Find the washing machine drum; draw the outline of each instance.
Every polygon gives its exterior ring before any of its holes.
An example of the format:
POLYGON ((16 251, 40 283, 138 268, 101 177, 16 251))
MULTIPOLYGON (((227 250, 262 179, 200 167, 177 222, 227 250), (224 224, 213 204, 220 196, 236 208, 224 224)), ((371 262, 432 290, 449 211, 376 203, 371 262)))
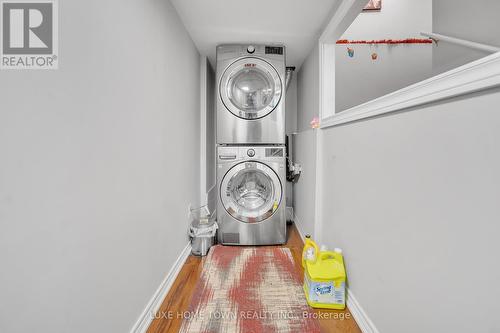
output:
POLYGON ((236 116, 245 119, 256 119, 264 117, 273 111, 280 102, 282 94, 282 82, 278 73, 272 65, 262 59, 254 58, 243 58, 231 64, 225 71, 221 79, 219 89, 221 98, 224 104, 229 111, 236 116))
POLYGON ((254 223, 263 221, 272 216, 279 206, 281 202, 282 188, 281 182, 276 174, 271 168, 264 164, 259 162, 244 162, 235 166, 226 173, 221 185, 221 198, 223 205, 226 210, 233 218, 246 223, 254 223))

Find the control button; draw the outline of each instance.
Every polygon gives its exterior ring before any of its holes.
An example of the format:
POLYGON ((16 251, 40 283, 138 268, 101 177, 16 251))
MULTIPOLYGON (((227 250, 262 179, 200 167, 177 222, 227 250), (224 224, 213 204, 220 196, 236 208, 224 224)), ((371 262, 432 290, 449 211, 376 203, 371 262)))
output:
POLYGON ((253 149, 248 149, 247 154, 250 158, 251 157, 255 156, 255 150, 253 149))
POLYGON ((255 52, 255 47, 251 45, 249 47, 248 45, 247 52, 251 54, 255 52))

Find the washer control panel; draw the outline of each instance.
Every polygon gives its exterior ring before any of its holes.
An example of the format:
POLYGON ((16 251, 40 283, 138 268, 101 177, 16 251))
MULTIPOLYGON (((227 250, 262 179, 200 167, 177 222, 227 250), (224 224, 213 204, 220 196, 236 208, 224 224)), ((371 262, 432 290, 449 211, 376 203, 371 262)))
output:
POLYGON ((219 163, 233 163, 234 161, 253 160, 275 161, 281 163, 285 163, 285 147, 281 146, 218 146, 217 149, 217 159, 219 163))

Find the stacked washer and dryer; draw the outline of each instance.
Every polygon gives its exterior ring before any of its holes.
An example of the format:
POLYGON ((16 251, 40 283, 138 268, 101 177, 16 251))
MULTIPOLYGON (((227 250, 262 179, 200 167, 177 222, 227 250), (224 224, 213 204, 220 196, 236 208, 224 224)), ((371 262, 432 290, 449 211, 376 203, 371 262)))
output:
POLYGON ((216 83, 217 89, 217 135, 217 185, 218 189, 217 220, 219 225, 218 236, 218 243, 232 245, 259 245, 282 244, 286 242, 286 202, 285 198, 286 170, 285 129, 285 46, 267 45, 219 45, 217 49, 216 83))

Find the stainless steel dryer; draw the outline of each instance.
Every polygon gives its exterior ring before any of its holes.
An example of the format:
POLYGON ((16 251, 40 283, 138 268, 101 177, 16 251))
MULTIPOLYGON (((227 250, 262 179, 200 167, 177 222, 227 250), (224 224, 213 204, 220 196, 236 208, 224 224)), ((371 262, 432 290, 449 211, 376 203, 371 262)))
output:
POLYGON ((218 94, 217 99, 217 144, 285 144, 285 46, 259 45, 247 45, 221 45, 217 47, 217 58, 216 81, 218 94))
POLYGON ((285 201, 286 167, 284 147, 276 146, 218 146, 217 151, 217 184, 219 192, 217 210, 217 220, 219 225, 218 236, 219 243, 237 245, 259 245, 282 244, 286 242, 286 205, 285 201))

